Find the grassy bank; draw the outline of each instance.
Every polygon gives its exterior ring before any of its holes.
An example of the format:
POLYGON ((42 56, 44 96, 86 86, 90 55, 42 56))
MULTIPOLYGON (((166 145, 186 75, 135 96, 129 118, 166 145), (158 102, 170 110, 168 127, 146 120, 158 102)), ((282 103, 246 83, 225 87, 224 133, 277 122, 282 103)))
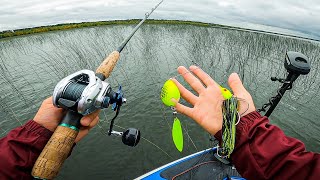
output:
MULTIPOLYGON (((5 38, 17 36, 26 35, 37 33, 41 33, 45 32, 62 30, 66 30, 78 28, 89 27, 99 26, 112 25, 126 25, 135 24, 139 23, 140 19, 133 19, 129 20, 123 20, 105 21, 91 22, 73 23, 59 24, 55 25, 43 26, 31 28, 19 29, 12 31, 6 31, 0 32, 0 39, 5 38)), ((222 25, 197 22, 190 21, 168 20, 154 20, 150 19, 152 20, 146 20, 145 24, 178 24, 189 25, 204 26, 209 27, 207 26, 212 26, 227 27, 222 25)))
MULTIPOLYGON (((52 31, 66 30, 78 28, 89 27, 101 26, 112 25, 128 25, 137 24, 142 20, 140 19, 132 19, 128 20, 121 20, 105 21, 89 22, 73 23, 59 24, 55 25, 43 26, 31 28, 19 29, 12 31, 4 31, 0 32, 0 39, 17 36, 26 35, 37 33, 42 33, 52 31)), ((145 24, 172 24, 189 25, 207 27, 216 27, 235 30, 246 31, 260 33, 264 33, 277 35, 295 38, 299 38, 309 40, 316 41, 320 41, 320 40, 292 35, 282 34, 283 33, 270 32, 261 30, 257 30, 244 28, 229 26, 217 24, 192 21, 170 20, 159 20, 149 19, 145 21, 145 24)))

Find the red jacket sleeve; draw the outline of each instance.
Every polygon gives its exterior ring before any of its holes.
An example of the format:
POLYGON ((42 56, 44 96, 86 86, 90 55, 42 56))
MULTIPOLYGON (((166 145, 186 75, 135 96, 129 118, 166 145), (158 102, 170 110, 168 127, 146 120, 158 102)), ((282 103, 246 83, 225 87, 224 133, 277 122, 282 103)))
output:
POLYGON ((0 139, 0 179, 17 179, 21 180, 28 179, 32 179, 31 171, 36 160, 39 155, 49 139, 53 133, 32 120, 30 120, 24 125, 20 127, 14 129, 9 132, 4 138, 0 139))
MULTIPOLYGON (((232 162, 238 171, 244 178, 249 179, 297 179, 301 180, 303 179, 320 180, 320 155, 316 153, 307 152, 303 143, 296 139, 286 136, 281 129, 274 125, 269 124, 269 121, 267 117, 263 117, 257 112, 253 112, 241 118, 240 122, 237 126, 236 141, 235 149, 231 156, 232 162)), ((221 130, 215 136, 221 143, 221 130)))

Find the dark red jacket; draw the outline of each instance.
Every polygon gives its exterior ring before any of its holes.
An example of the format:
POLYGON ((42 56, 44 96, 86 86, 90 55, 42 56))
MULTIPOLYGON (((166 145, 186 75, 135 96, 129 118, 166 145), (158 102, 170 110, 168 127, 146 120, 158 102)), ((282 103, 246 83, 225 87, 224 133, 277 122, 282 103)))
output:
POLYGON ((6 137, 0 139, 0 180, 5 180, 10 179, 19 180, 32 179, 31 172, 33 165, 40 154, 42 150, 53 133, 32 120, 30 120, 24 125, 20 127, 14 129, 10 131, 6 137))
MULTIPOLYGON (((265 117, 261 117, 259 113, 253 112, 241 118, 240 122, 237 126, 237 132, 236 147, 231 157, 234 164, 241 175, 248 179, 309 179, 320 180, 320 155, 316 153, 306 152, 304 145, 301 141, 285 136, 283 132, 277 127, 269 124, 269 120, 265 117)), ((34 163, 52 134, 53 133, 33 121, 29 121, 28 123, 11 131, 8 135, 0 140, 0 179, 32 179, 30 174, 34 163)), ((221 133, 217 132, 216 137, 221 140, 221 133)))
MULTIPOLYGON (((269 121, 267 117, 263 117, 257 112, 253 112, 241 118, 241 119, 237 127, 236 138, 236 142, 234 151, 231 155, 232 162, 240 174, 245 178, 250 180, 253 179, 270 179, 275 180, 279 179, 284 180, 320 180, 320 154, 317 153, 307 152, 303 143, 296 139, 286 136, 281 129, 276 126, 269 124, 269 121)), ((214 136, 221 142, 221 131, 214 136)))

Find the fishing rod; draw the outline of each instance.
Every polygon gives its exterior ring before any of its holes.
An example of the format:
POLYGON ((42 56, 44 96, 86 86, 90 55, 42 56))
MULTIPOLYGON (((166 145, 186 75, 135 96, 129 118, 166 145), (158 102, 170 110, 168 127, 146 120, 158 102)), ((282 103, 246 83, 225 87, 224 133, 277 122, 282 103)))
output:
POLYGON ((114 122, 120 111, 121 106, 126 103, 121 86, 120 85, 117 91, 113 91, 110 84, 105 81, 110 75, 120 57, 120 53, 143 23, 158 7, 164 0, 161 0, 151 11, 146 13, 144 18, 140 22, 133 30, 129 36, 125 39, 117 49, 108 55, 96 70, 96 72, 89 70, 81 70, 70 75, 62 79, 55 87, 53 94, 53 104, 57 107, 66 109, 67 113, 59 125, 42 151, 35 164, 32 170, 32 176, 36 179, 52 179, 56 177, 63 163, 69 155, 80 129, 80 121, 83 116, 90 114, 100 109, 108 108, 110 104, 116 113, 111 121, 108 135, 120 136, 124 144, 134 147, 139 143, 141 132, 134 128, 128 128, 125 132, 112 131, 114 122))
POLYGON ((265 116, 269 117, 278 104, 285 93, 288 90, 292 89, 293 84, 296 79, 301 75, 307 75, 310 71, 311 68, 307 57, 303 54, 298 52, 288 51, 285 57, 284 66, 287 70, 288 74, 286 78, 281 78, 271 77, 272 82, 273 81, 277 81, 283 84, 278 90, 276 96, 270 98, 268 103, 266 103, 262 106, 263 107, 257 110, 260 112, 264 111, 263 112, 267 111, 265 114, 265 116))
POLYGON ((150 12, 146 12, 145 14, 145 18, 142 20, 140 22, 133 30, 129 36, 125 39, 123 41, 119 47, 118 47, 117 51, 120 53, 132 37, 139 28, 147 19, 153 12, 153 11, 157 9, 164 0, 162 0, 153 8, 152 8, 150 12))

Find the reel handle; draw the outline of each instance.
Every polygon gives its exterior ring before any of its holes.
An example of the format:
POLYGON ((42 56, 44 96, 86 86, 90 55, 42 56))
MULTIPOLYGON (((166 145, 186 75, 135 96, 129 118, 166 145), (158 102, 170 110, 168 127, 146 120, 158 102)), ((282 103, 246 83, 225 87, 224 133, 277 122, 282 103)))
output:
POLYGON ((102 74, 106 77, 103 78, 108 78, 110 75, 112 71, 120 57, 120 53, 117 51, 113 51, 100 65, 97 69, 96 72, 98 74, 102 74))
POLYGON ((36 178, 43 179, 54 179, 57 175, 64 162, 70 153, 74 143, 79 131, 80 124, 80 120, 83 116, 82 115, 72 111, 68 111, 66 115, 60 124, 56 129, 48 142, 42 151, 35 164, 32 170, 32 176, 36 178))

